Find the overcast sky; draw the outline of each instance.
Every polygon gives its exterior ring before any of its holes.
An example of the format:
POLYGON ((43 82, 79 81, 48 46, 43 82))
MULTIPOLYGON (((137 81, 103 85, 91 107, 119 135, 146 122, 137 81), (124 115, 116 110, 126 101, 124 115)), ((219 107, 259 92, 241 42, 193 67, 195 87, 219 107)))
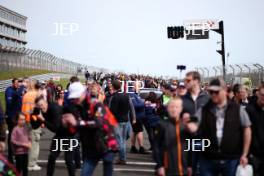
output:
POLYGON ((177 0, 68 0, 0 0, 0 4, 8 8, 16 11, 28 17, 27 25, 28 31, 27 36, 28 44, 27 48, 40 49, 49 52, 59 57, 86 64, 115 70, 117 69, 132 72, 146 73, 156 75, 171 75, 178 76, 176 69, 176 64, 182 64, 187 65, 188 70, 197 66, 204 67, 221 64, 221 56, 215 51, 221 47, 217 43, 220 39, 220 35, 210 31, 210 40, 205 40, 187 41, 183 39, 177 40, 171 40, 167 39, 167 26, 175 25, 183 25, 184 20, 195 19, 218 19, 224 21, 225 33, 226 52, 231 53, 227 63, 249 63, 256 62, 263 63, 263 51, 264 37, 263 33, 264 1, 260 0, 177 0), (75 23, 79 25, 79 30, 70 36, 56 36, 52 34, 56 32, 56 27, 54 23, 75 23))

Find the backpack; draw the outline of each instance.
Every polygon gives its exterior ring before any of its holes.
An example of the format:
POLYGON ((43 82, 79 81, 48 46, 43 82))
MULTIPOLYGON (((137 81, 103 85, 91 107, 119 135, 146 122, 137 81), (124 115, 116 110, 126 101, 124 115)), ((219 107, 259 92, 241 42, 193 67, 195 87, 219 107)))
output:
POLYGON ((119 148, 114 129, 117 124, 117 122, 114 116, 111 112, 108 107, 104 105, 104 104, 97 101, 91 101, 91 97, 87 97, 87 102, 90 106, 89 107, 89 112, 91 116, 92 117, 96 118, 96 121, 99 122, 100 126, 97 131, 96 134, 98 140, 96 142, 97 149, 99 153, 105 153, 108 151, 116 152, 120 149, 119 148))

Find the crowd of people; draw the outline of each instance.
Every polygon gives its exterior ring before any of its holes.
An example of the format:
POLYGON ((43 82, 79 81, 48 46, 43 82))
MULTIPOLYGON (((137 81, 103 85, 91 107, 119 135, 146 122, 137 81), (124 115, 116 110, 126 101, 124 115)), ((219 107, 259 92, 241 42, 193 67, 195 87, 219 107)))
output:
POLYGON ((54 175, 56 161, 62 151, 69 176, 74 176, 77 169, 81 169, 81 176, 91 176, 99 161, 103 160, 103 172, 105 176, 112 176, 114 164, 121 165, 127 165, 127 152, 145 155, 151 154, 156 165, 155 172, 159 176, 191 176, 195 175, 208 176, 235 176, 238 165, 245 167, 249 164, 253 165, 255 176, 264 176, 264 84, 253 90, 241 84, 228 85, 220 78, 214 79, 205 84, 201 82, 200 74, 195 71, 188 72, 183 81, 173 80, 167 80, 140 75, 91 73, 85 72, 86 82, 82 83, 77 76, 70 77, 69 84, 65 88, 51 80, 47 82, 40 82, 27 78, 19 79, 13 78, 11 86, 6 89, 5 94, 6 108, 5 113, 0 107, 0 150, 4 152, 6 137, 5 122, 8 128, 7 142, 8 158, 9 162, 14 163, 19 173, 24 176, 28 176, 28 171, 37 171, 42 169, 37 163, 40 151, 40 143, 42 131, 46 128, 54 134, 51 141, 46 172, 47 176, 54 175), (151 89, 145 97, 141 96, 140 91, 142 87, 151 89), (66 141, 63 150, 58 149, 57 144, 60 140, 66 141), (204 150, 202 139, 210 140, 210 145, 204 150), (71 140, 80 141, 76 147, 70 148, 71 140), (188 151, 188 141, 198 142, 188 151), (149 149, 144 144, 145 134, 149 141, 149 149), (160 90, 160 94, 152 90, 160 90), (129 146, 131 151, 125 151, 129 146), (130 146, 127 143, 130 139, 130 146))

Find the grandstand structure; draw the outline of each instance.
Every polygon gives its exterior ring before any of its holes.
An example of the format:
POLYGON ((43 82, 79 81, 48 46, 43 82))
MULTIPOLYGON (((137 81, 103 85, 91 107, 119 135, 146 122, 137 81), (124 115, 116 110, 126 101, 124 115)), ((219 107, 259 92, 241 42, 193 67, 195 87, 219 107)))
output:
MULTIPOLYGON (((27 26, 26 28, 27 21, 27 17, 16 12, 6 8, 0 5, 0 71, 3 71, 19 69, 37 69, 74 74, 86 69, 86 70, 90 68, 85 65, 67 60, 63 58, 57 57, 50 53, 43 51, 39 50, 29 49, 26 46, 27 42, 26 40, 27 26)), ((92 70, 95 71, 95 69, 92 70)))

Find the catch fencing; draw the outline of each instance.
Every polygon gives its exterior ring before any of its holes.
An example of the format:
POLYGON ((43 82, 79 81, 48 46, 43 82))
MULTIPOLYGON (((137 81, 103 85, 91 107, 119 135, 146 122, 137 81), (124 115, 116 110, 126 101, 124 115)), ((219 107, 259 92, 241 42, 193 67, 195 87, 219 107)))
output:
MULTIPOLYGON (((263 83, 264 79, 264 66, 258 63, 252 63, 250 64, 237 64, 227 65, 225 69, 226 69, 226 82, 230 84, 239 83, 246 82, 248 82, 245 84, 248 84, 253 87, 256 87, 262 83, 263 83)), ((218 77, 222 77, 223 73, 223 67, 221 66, 216 66, 212 67, 200 67, 194 68, 201 74, 202 78, 203 83, 204 82, 208 82, 212 79, 218 77)))
POLYGON ((83 69, 87 66, 61 58, 55 56, 49 53, 44 51, 31 49, 3 46, 0 45, 0 71, 5 71, 17 69, 28 69, 49 70, 47 71, 66 73, 75 74, 83 69))

